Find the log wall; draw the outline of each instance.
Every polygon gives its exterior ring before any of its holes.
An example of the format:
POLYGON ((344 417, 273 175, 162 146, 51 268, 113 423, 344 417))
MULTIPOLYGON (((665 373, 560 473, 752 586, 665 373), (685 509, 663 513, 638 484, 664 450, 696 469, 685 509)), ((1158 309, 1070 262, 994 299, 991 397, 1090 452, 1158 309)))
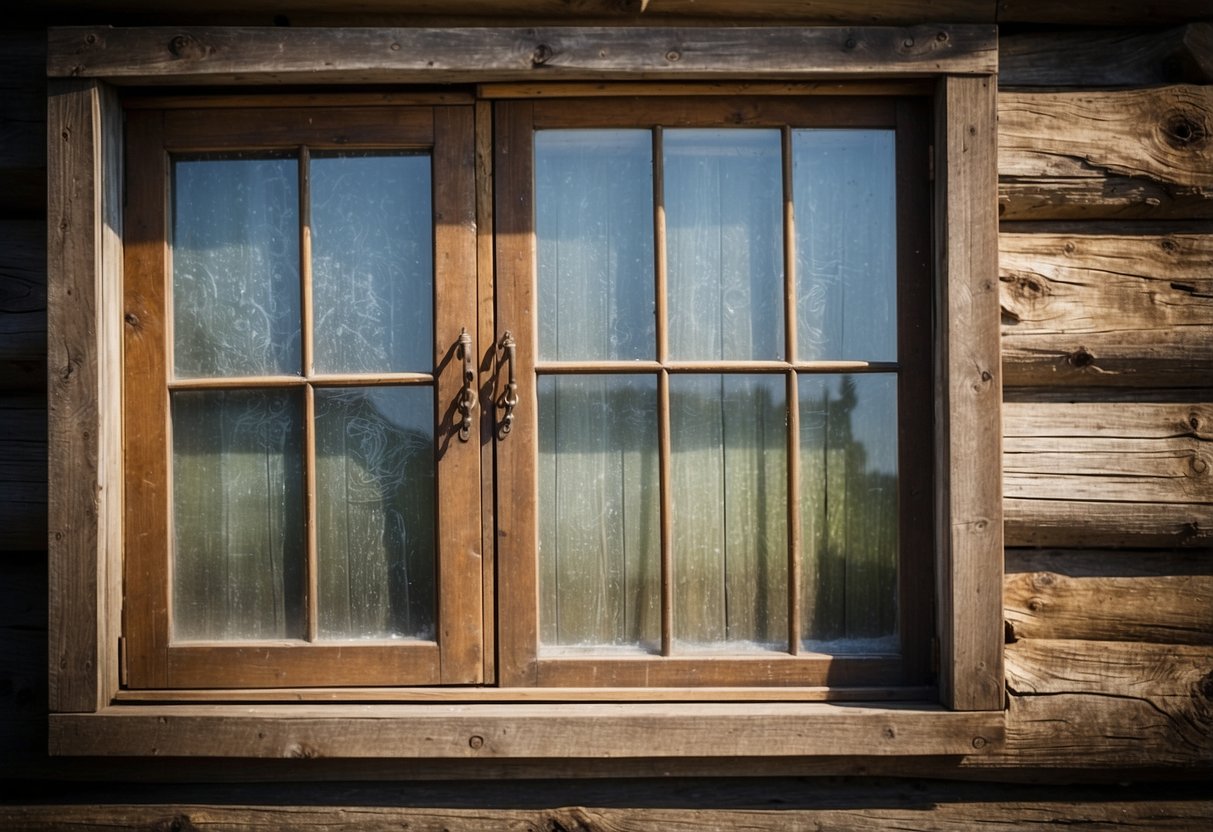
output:
MULTIPOLYGON (((772 774, 976 778, 998 782, 1207 778, 1213 766, 1213 22, 1190 23, 1180 12, 1158 20, 1171 28, 1006 30, 1001 47, 999 194, 1005 404, 1003 461, 1007 542, 1005 583, 1007 742, 997 753, 963 759, 872 762, 862 757, 803 762, 776 771, 761 761, 737 766, 751 775, 772 774)), ((43 47, 41 29, 0 32, 0 535, 0 777, 49 781, 65 779, 245 780, 552 776, 552 767, 395 766, 268 764, 241 767, 50 760, 46 757, 45 196, 43 47)), ((971 824, 995 803, 1027 829, 1060 812, 1074 825, 1156 824, 1150 828, 1193 828, 1213 814, 1213 802, 1156 800, 1150 815, 1134 792, 1122 809, 1103 791, 1058 809, 1059 794, 952 791, 934 797, 939 812, 907 815, 907 786, 871 789, 848 806, 800 806, 801 815, 765 815, 748 805, 714 821, 777 827, 791 821, 848 828, 881 822, 922 829, 971 824)), ((187 822, 216 827, 349 820, 346 808, 237 810, 226 804, 187 822)), ((614 808, 597 815, 546 815, 521 808, 501 822, 595 828, 623 824, 621 792, 569 799, 614 808)), ((385 826, 407 822, 471 829, 484 819, 471 809, 416 814, 398 806, 362 818, 385 826)), ((140 796, 114 809, 113 822, 152 826, 181 819, 170 806, 185 793, 168 791, 152 807, 140 796)), ((56 819, 88 828, 89 809, 0 814, 0 824, 56 827, 56 819)), ((708 769, 692 759, 683 764, 601 766, 596 773, 611 776, 693 775, 708 769)), ((656 806, 629 818, 666 825, 684 821, 656 806)), ((1025 21, 1050 20, 1030 2, 1002 4, 1025 21)), ((1114 3, 1108 23, 1143 23, 1114 3)))

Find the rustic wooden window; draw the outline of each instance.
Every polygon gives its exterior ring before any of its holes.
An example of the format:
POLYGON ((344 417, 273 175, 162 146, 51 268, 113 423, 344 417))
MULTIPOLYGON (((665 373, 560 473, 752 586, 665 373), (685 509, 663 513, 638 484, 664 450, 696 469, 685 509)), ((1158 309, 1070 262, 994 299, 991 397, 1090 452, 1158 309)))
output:
MULTIPOLYGON (((827 29, 51 29, 48 56, 51 749, 64 754, 380 757, 639 758, 981 753, 1002 735, 1001 527, 994 86, 996 43, 992 26, 827 29), (431 225, 396 234, 389 203, 344 230, 411 249, 420 275, 432 245, 429 332, 415 296, 379 300, 407 316, 409 349, 381 342, 340 288, 386 291, 373 268, 365 285, 343 279, 350 254, 325 212, 349 191, 371 194, 428 169, 431 225), (811 282, 872 243, 874 223, 817 224, 800 193, 856 170, 893 191, 895 289, 819 298, 811 282), (432 91, 310 95, 305 102, 213 94, 215 84, 461 84, 432 91), (387 473, 350 436, 420 437, 429 412, 433 446, 387 473), (211 94, 157 109, 120 100, 115 84, 212 86, 211 94), (254 276, 283 290, 271 304, 258 288, 203 326, 198 311, 254 276), (863 135, 870 163, 797 167, 809 145, 835 153, 863 135), (848 536, 848 594, 828 604, 834 539, 848 536), (220 171, 237 198, 186 188, 201 170, 220 171), (394 562, 410 568, 407 604, 391 576, 394 562), (250 563, 243 528, 270 557, 250 563), (462 442, 463 406, 479 413, 462 442), (377 343, 347 351, 345 333, 377 343), (408 541, 387 536, 393 511, 408 541), (884 498, 852 501, 852 486, 884 498)), ((876 203, 837 208, 876 216, 876 203)))
POLYGON ((498 103, 497 204, 499 283, 499 329, 510 330, 519 401, 511 432, 498 444, 502 533, 499 544, 501 672, 505 684, 557 686, 670 686, 770 685, 854 688, 856 698, 895 695, 875 685, 929 685, 933 556, 930 516, 933 493, 928 108, 923 98, 625 98, 498 103))

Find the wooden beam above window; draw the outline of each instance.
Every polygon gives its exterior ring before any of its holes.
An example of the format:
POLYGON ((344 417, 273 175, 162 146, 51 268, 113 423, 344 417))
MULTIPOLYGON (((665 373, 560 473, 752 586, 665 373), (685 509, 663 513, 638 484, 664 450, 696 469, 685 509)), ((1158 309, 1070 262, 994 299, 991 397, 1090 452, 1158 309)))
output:
POLYGON ((49 29, 48 70, 49 77, 96 77, 123 84, 197 83, 202 84, 328 83, 439 83, 553 80, 665 79, 669 80, 845 78, 991 74, 997 72, 997 32, 993 25, 939 25, 906 27, 770 28, 401 28, 139 28, 71 27, 49 29))

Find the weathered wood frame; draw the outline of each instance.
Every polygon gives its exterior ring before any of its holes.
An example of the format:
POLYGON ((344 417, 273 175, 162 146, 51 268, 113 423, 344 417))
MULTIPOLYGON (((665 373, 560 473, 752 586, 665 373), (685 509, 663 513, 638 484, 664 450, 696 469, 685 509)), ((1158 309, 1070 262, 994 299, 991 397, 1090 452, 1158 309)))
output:
POLYGON ((996 189, 996 30, 990 25, 903 28, 404 30, 87 28, 50 30, 48 129, 50 508, 50 750, 60 754, 157 754, 170 734, 173 754, 206 756, 665 757, 711 753, 712 744, 670 739, 724 734, 747 739, 727 755, 802 756, 850 754, 972 754, 998 743, 1003 733, 1001 582, 1003 569, 996 189), (121 250, 122 119, 114 84, 393 83, 577 80, 867 81, 932 78, 935 86, 935 162, 938 605, 941 705, 862 707, 813 702, 698 706, 627 703, 553 707, 516 702, 429 709, 424 705, 326 705, 322 710, 265 706, 117 705, 121 619, 121 250))

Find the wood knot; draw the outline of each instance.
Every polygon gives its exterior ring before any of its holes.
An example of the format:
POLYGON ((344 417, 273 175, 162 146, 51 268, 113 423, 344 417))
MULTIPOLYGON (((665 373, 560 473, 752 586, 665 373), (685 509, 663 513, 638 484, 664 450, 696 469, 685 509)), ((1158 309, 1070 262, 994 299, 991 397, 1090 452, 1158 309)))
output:
POLYGON ((1198 433, 1201 427, 1201 421, 1197 413, 1193 412, 1189 414, 1187 422, 1193 433, 1198 433))
POLYGON ((1163 129, 1163 135, 1168 144, 1177 149, 1184 149, 1201 144, 1208 138, 1209 132, 1203 122, 1187 113, 1175 113, 1166 120, 1163 129))
POLYGON ((189 60, 197 60, 206 58, 208 53, 207 48, 190 35, 181 34, 173 37, 169 42, 168 47, 171 54, 178 59, 189 60))
POLYGON ((1077 368, 1084 368, 1092 365, 1095 360, 1094 356, 1083 346, 1081 346, 1067 357, 1067 362, 1077 368))
POLYGON ((1189 461, 1189 466, 1193 473, 1197 475, 1204 475, 1209 470, 1209 465, 1207 461, 1198 454, 1193 454, 1189 461))
POLYGON ((292 745, 287 749, 286 756, 291 758, 304 759, 313 759, 321 756, 320 752, 316 749, 301 743, 292 745))
POLYGON ((538 67, 546 65, 554 56, 554 50, 547 44, 539 43, 532 52, 531 61, 533 67, 538 67))
POLYGON ((1178 244, 1173 239, 1164 239, 1160 242, 1160 246, 1166 253, 1175 253, 1179 248, 1178 244))

